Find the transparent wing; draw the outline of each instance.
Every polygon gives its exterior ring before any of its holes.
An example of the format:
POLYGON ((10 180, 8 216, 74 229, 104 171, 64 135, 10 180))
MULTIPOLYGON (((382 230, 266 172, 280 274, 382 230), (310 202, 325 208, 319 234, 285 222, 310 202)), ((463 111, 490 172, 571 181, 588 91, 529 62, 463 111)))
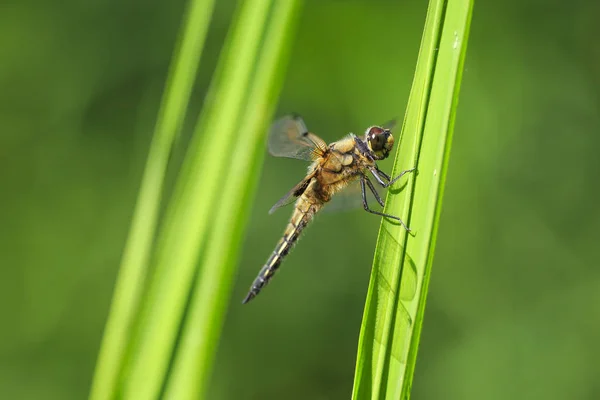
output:
POLYGON ((388 121, 382 125, 381 126, 382 128, 392 130, 396 127, 397 121, 395 118, 393 119, 388 121))
MULTIPOLYGON (((343 189, 340 192, 336 193, 323 209, 323 213, 334 213, 354 210, 363 208, 361 187, 360 186, 360 180, 356 178, 343 189)), ((368 203, 370 208, 377 208, 381 206, 373 195, 368 187, 366 187, 366 194, 368 203)), ((384 188, 376 184, 374 186, 380 198, 385 201, 386 192, 384 188)))
POLYGON ((272 125, 269 132, 268 147, 270 154, 277 157, 282 157, 291 158, 309 161, 313 160, 327 149, 327 144, 319 137, 309 132, 302 118, 297 115, 289 115, 276 120, 272 125))
POLYGON ((308 186, 312 177, 312 176, 307 177, 295 186, 279 200, 272 207, 269 211, 269 214, 271 214, 279 208, 287 205, 293 202, 301 195, 302 195, 308 186))

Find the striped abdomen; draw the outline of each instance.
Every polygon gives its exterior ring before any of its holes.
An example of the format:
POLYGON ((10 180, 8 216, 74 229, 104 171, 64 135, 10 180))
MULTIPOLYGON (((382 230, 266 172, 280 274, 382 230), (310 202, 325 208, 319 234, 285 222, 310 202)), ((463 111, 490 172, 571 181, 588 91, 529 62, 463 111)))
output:
POLYGON ((322 206, 321 204, 314 204, 310 202, 305 193, 297 200, 294 211, 281 239, 276 246, 275 249, 265 264, 254 281, 246 297, 243 301, 243 305, 254 298, 271 279, 285 257, 289 252, 299 237, 302 231, 312 219, 314 215, 322 206))

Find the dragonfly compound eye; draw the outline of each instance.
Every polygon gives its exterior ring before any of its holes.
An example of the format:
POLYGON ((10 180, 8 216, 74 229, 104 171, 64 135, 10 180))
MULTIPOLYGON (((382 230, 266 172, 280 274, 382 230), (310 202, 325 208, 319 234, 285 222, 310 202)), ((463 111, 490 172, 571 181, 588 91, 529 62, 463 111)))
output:
POLYGON ((387 130, 386 133, 386 141, 384 145, 384 148, 388 154, 392 149, 394 144, 394 138, 389 130, 387 130))
POLYGON ((373 126, 368 129, 366 133, 366 138, 367 144, 369 148, 377 159, 382 159, 386 158, 393 147, 394 139, 389 130, 377 126, 373 126))

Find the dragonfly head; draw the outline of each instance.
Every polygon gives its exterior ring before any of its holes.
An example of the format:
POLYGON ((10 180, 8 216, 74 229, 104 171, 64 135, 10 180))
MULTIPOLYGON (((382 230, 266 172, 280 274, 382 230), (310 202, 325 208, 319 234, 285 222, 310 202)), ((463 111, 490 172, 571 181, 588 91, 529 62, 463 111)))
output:
POLYGON ((368 128, 365 134, 365 140, 367 144, 369 149, 372 153, 375 159, 380 160, 387 158, 393 147, 394 139, 389 129, 385 129, 381 127, 377 126, 373 126, 368 128))

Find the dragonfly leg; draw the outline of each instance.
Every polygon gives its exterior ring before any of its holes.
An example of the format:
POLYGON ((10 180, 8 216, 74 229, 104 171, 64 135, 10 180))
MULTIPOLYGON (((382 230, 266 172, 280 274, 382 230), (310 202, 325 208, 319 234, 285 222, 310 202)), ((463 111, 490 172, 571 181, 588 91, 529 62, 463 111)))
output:
POLYGON ((402 171, 400 174, 389 181, 389 185, 391 186, 403 176, 407 173, 413 172, 416 168, 416 167, 410 169, 402 171))
POLYGON ((379 184, 384 187, 388 187, 389 177, 384 173, 376 168, 370 168, 369 170, 379 184), (387 183, 385 180, 387 177, 387 183))
POLYGON ((390 176, 385 173, 385 172, 381 170, 376 166, 377 167, 375 167, 378 174, 380 174, 388 183, 391 179, 390 176))
POLYGON ((391 186, 403 176, 407 173, 414 171, 417 168, 414 168, 403 171, 397 176, 392 179, 384 172, 375 167, 376 168, 369 169, 379 184, 386 188, 391 186))
POLYGON ((384 202, 370 180, 367 176, 364 176, 365 181, 372 194, 373 194, 378 203, 383 207, 385 206, 385 203, 384 202))
POLYGON ((360 182, 362 195, 363 207, 367 212, 377 215, 393 219, 397 221, 409 232, 411 231, 400 218, 389 214, 387 214, 370 209, 367 202, 365 183, 366 180, 371 187, 372 183, 365 177, 361 176, 360 182))

